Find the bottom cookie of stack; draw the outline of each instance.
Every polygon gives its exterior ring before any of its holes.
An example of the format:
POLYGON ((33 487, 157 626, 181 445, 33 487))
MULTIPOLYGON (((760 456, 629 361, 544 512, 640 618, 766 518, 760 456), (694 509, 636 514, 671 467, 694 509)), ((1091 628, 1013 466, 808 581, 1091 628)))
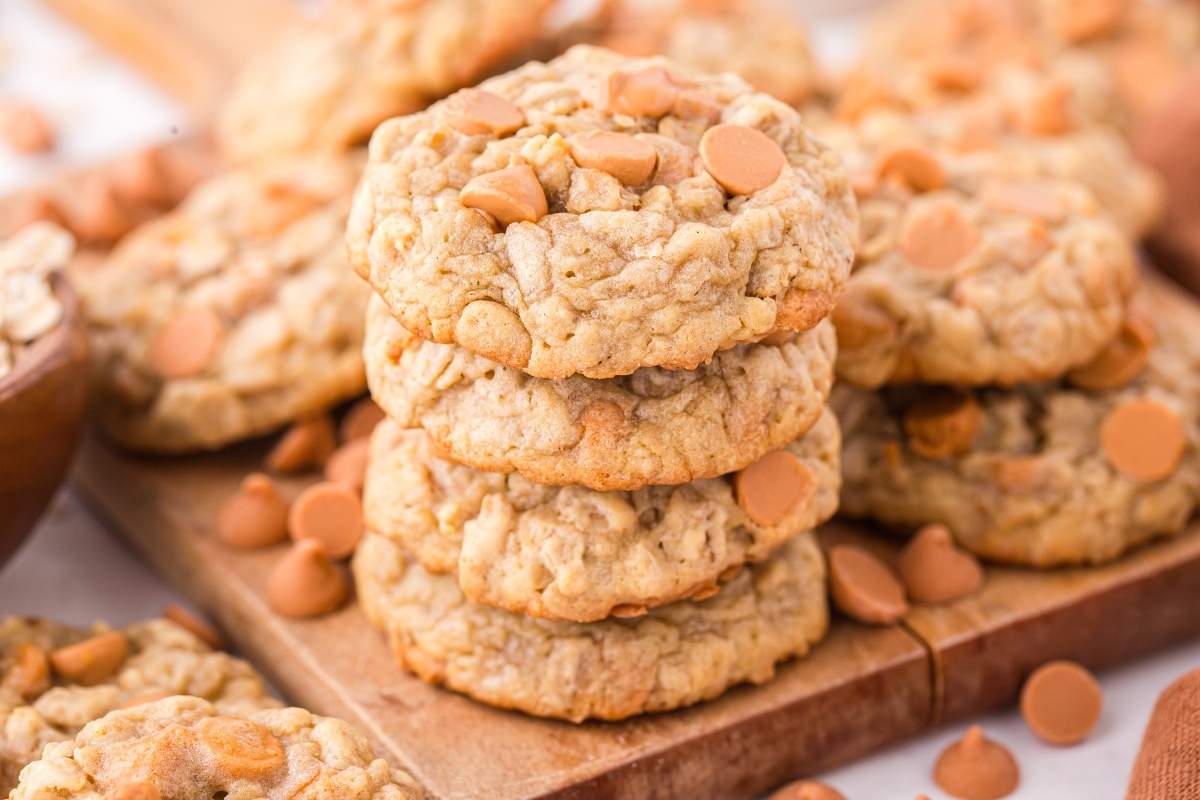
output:
POLYGON ((534 618, 468 602, 452 575, 433 575, 411 560, 391 539, 368 532, 352 563, 361 604, 371 622, 386 632, 399 663, 422 678, 496 706, 575 721, 593 718, 616 720, 640 713, 675 709, 717 696, 730 687, 743 682, 762 683, 772 678, 777 662, 806 653, 828 627, 824 560, 812 534, 805 532, 787 542, 768 560, 748 566, 726 583, 718 594, 704 601, 685 600, 654 608, 641 617, 582 623, 534 618))

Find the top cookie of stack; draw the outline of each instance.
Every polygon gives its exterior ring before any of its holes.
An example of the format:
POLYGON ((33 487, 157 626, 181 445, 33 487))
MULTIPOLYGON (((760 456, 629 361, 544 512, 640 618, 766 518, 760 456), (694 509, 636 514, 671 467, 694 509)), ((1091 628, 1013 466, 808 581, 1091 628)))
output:
POLYGON ((828 314, 850 269, 856 221, 853 198, 836 156, 809 135, 796 111, 729 76, 712 77, 684 71, 661 59, 623 59, 604 50, 579 47, 548 64, 532 64, 457 94, 419 114, 386 122, 376 132, 347 230, 352 261, 407 329, 434 342, 453 343, 538 378, 561 379, 577 373, 593 379, 627 375, 644 366, 692 370, 721 350, 762 339, 776 331, 807 331, 828 314))

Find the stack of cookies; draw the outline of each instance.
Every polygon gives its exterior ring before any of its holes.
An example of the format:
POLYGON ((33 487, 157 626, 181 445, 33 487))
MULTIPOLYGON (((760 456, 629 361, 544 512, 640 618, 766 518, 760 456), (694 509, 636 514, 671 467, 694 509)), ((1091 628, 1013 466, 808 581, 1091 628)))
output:
POLYGON ((1107 561, 1150 537, 1182 531, 1200 497, 1200 432, 1196 423, 1198 349, 1180 315, 1188 313, 1141 286, 1133 241, 1152 227, 1159 212, 1159 185, 1131 156, 1108 111, 1120 105, 1103 72, 1083 72, 1075 55, 1046 56, 1034 69, 1026 60, 964 76, 932 69, 952 63, 954 52, 932 53, 919 67, 900 58, 884 91, 866 92, 860 70, 822 133, 846 159, 858 195, 864 230, 853 275, 834 315, 839 337, 838 375, 844 382, 833 394, 844 432, 842 511, 905 529, 944 522, 963 546, 994 561, 1044 567, 1107 561))
POLYGON ((837 508, 840 434, 826 403, 832 381, 836 339, 828 317, 849 271, 858 222, 850 184, 834 154, 811 137, 792 108, 732 77, 693 73, 662 59, 624 58, 605 50, 579 46, 547 64, 533 63, 377 129, 347 229, 351 260, 376 291, 368 313, 365 358, 371 394, 389 416, 373 433, 364 497, 367 532, 353 562, 361 602, 372 622, 385 631, 401 664, 424 678, 497 705, 565 719, 615 718, 694 704, 742 681, 766 681, 779 661, 804 653, 827 629, 824 564, 810 531, 837 508))

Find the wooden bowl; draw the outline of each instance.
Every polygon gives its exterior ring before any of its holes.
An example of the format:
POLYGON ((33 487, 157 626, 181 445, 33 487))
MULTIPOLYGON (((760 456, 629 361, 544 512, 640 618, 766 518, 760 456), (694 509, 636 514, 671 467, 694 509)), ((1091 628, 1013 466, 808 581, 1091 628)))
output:
POLYGON ((81 435, 85 413, 88 381, 86 326, 79 299, 66 278, 58 274, 52 278, 54 291, 63 306, 63 317, 56 328, 35 342, 20 358, 14 370, 0 380, 0 510, 0 566, 15 552, 39 519, 63 479, 81 435))

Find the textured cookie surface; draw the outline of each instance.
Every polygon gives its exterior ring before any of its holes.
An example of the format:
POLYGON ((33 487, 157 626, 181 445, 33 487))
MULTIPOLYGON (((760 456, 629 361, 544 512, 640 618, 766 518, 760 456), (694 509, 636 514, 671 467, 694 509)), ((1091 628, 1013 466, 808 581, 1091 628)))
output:
POLYGON ((821 524, 835 512, 839 485, 839 434, 833 415, 827 411, 813 429, 785 449, 795 460, 801 485, 771 484, 767 489, 781 494, 794 491, 790 505, 767 518, 724 477, 675 486, 655 486, 633 492, 599 492, 576 486, 554 487, 535 484, 519 476, 483 472, 438 459, 423 432, 401 430, 390 420, 379 424, 372 442, 364 504, 367 526, 399 544, 431 572, 455 574, 460 589, 471 601, 527 614, 579 621, 598 620, 612 613, 634 613, 678 599, 708 595, 746 563, 762 560, 788 539, 821 524))
POLYGON ((1141 339, 1123 337, 1117 349, 1064 382, 951 394, 930 389, 888 389, 876 394, 843 385, 834 389, 833 403, 845 429, 843 511, 853 516, 871 517, 906 529, 937 521, 948 525, 962 545, 992 560, 1038 566, 1104 562, 1150 537, 1181 532, 1200 500, 1200 440, 1196 412, 1198 362, 1187 332, 1159 324, 1160 341, 1138 376, 1126 385, 1094 390, 1097 376, 1123 380, 1136 369, 1141 339))
POLYGON ((577 623, 536 619, 468 602, 451 577, 433 575, 407 560, 398 546, 385 537, 368 533, 353 562, 361 602, 370 620, 385 631, 400 663, 424 679, 497 706, 577 721, 589 718, 618 719, 639 713, 673 709, 716 697, 731 686, 745 682, 761 683, 771 679, 778 661, 805 654, 824 634, 828 626, 823 558, 811 534, 793 539, 769 560, 743 570, 715 596, 702 602, 683 601, 658 608, 639 618, 577 623))
POLYGON ((268 694, 262 679, 250 665, 223 652, 213 651, 188 632, 167 620, 154 620, 129 626, 122 631, 128 644, 125 658, 111 675, 88 687, 67 681, 45 668, 47 654, 109 630, 99 626, 87 631, 39 619, 8 617, 0 620, 0 793, 10 791, 23 767, 38 758, 45 744, 67 740, 88 723, 125 704, 160 693, 193 695, 212 702, 222 713, 243 714, 280 705, 268 694))
POLYGON ((649 484, 678 484, 735 471, 798 437, 819 418, 831 387, 836 343, 832 324, 826 320, 810 331, 781 335, 783 342, 742 345, 716 354, 711 361, 691 371, 671 371, 647 366, 628 376, 596 380, 577 375, 558 381, 535 378, 454 345, 430 343, 408 332, 388 314, 381 300, 371 300, 364 353, 372 396, 403 427, 423 427, 449 459, 481 469, 519 473, 538 483, 583 485, 596 490, 637 489, 649 484))
POLYGON ((644 56, 663 55, 687 67, 712 73, 734 72, 757 89, 795 107, 808 99, 818 90, 819 76, 806 33, 797 21, 777 11, 771 4, 748 0, 721 0, 696 3, 689 0, 616 0, 600 44, 627 55, 644 56))
POLYGON ((239 170, 216 178, 196 189, 180 208, 132 233, 102 265, 73 275, 86 301, 93 340, 98 418, 108 434, 120 443, 142 451, 182 452, 209 449, 266 432, 361 392, 365 384, 361 354, 363 322, 369 290, 347 265, 342 234, 358 161, 297 159, 239 170))
POLYGON ((398 3, 391 0, 332 0, 319 18, 298 25, 248 65, 239 76, 217 119, 217 136, 223 152, 235 160, 259 159, 306 151, 337 151, 366 141, 376 126, 390 117, 419 110, 433 100, 474 82, 532 39, 549 0, 420 0, 398 3))
POLYGON ((931 143, 889 140, 868 129, 857 129, 846 152, 848 164, 862 177, 859 195, 864 228, 855 269, 834 313, 839 339, 838 377, 870 388, 887 383, 925 382, 964 385, 1012 384, 1052 378, 1092 358, 1115 334, 1136 284, 1136 264, 1130 243, 1082 184, 1018 169, 1001 151, 961 154, 931 143))
POLYGON ((460 93, 420 114, 388 122, 377 130, 346 233, 353 261, 405 327, 425 339, 459 345, 535 376, 558 379, 577 373, 597 378, 628 374, 644 365, 691 370, 722 349, 761 338, 778 329, 803 330, 814 326, 831 308, 849 270, 857 224, 852 194, 837 156, 810 136, 797 112, 729 75, 711 78, 660 59, 626 59, 604 50, 578 46, 549 64, 531 64, 481 85, 488 95, 460 93))
POLYGON ((324 798, 343 800, 418 800, 427 796, 410 776, 375 756, 366 738, 346 722, 332 718, 319 717, 299 708, 277 708, 244 714, 226 712, 196 697, 171 697, 112 713, 83 727, 73 740, 50 745, 41 758, 24 769, 13 800, 108 800, 112 798, 225 798, 229 800, 293 800, 324 798))

